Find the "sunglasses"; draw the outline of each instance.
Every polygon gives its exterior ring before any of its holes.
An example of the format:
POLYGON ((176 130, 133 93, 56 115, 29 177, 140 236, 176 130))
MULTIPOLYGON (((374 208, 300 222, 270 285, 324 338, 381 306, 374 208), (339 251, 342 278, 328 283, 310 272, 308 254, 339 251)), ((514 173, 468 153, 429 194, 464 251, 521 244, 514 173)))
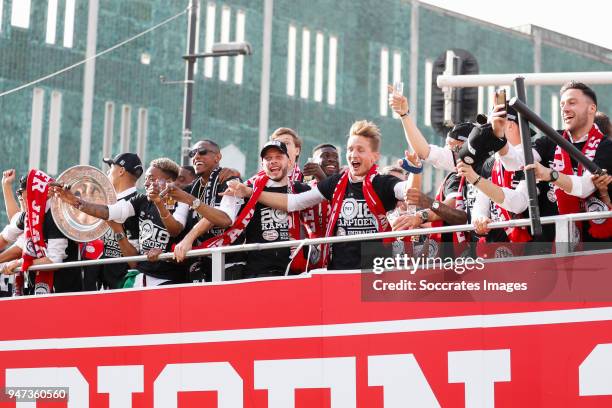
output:
POLYGON ((192 158, 196 156, 196 154, 203 155, 205 155, 209 153, 211 151, 205 148, 197 148, 195 149, 190 150, 188 154, 189 158, 192 158))
POLYGON ((19 197, 21 197, 24 190, 25 189, 20 188, 16 190, 16 195, 19 197))

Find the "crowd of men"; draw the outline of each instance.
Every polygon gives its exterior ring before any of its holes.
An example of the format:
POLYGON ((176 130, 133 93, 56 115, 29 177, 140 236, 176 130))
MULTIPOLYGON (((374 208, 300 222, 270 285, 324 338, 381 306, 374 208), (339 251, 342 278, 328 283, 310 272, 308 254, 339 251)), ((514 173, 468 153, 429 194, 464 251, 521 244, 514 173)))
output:
MULTIPOLYGON (((293 128, 277 128, 260 152, 261 171, 244 181, 236 170, 220 167, 221 153, 218 143, 208 139, 197 141, 188 153, 193 165, 181 167, 169 158, 156 158, 145 168, 137 154, 126 152, 104 160, 109 166, 107 175, 117 194, 117 203, 108 205, 89 202, 34 168, 20 180, 14 195, 15 170, 6 170, 1 181, 9 222, 0 234, 0 293, 6 296, 163 285, 211 280, 212 264, 209 257, 187 257, 191 249, 255 243, 267 243, 319 237, 362 235, 379 232, 472 223, 476 231, 426 235, 394 241, 405 251, 419 243, 428 256, 465 256, 470 242, 498 242, 521 243, 554 241, 554 228, 545 227, 542 236, 532 236, 528 228, 489 229, 489 223, 526 217, 529 203, 517 113, 505 104, 495 105, 486 121, 460 123, 449 130, 444 147, 428 144, 411 116, 407 98, 390 88, 389 104, 400 119, 409 148, 397 166, 378 169, 382 136, 376 124, 363 120, 352 123, 346 143, 346 165, 342 167, 338 150, 333 144, 321 144, 312 149, 312 159, 301 168, 302 140, 293 128), (62 200, 80 212, 106 221, 110 228, 99 240, 81 245, 65 237, 57 226, 50 209, 50 197, 62 200), (148 260, 135 263, 104 263, 95 266, 26 271, 33 265, 59 263, 83 259, 116 258, 144 254, 148 260), (431 166, 449 172, 432 197, 420 190, 423 166, 431 166), (137 191, 137 182, 144 176, 144 193, 137 191), (159 259, 161 253, 173 253, 173 258, 159 259)), ((612 208, 608 191, 612 176, 590 174, 579 162, 545 136, 533 139, 535 163, 531 165, 537 179, 538 203, 541 216, 591 211, 607 211, 612 208)), ((302 273, 314 269, 342 270, 361 269, 362 242, 354 241, 322 245, 228 253, 225 258, 225 279, 229 280, 302 273)), ((560 104, 564 127, 560 134, 602 169, 612 169, 611 120, 597 109, 597 96, 587 85, 571 81, 560 89, 560 104)), ((576 241, 611 241, 612 221, 605 219, 580 223, 576 241)))

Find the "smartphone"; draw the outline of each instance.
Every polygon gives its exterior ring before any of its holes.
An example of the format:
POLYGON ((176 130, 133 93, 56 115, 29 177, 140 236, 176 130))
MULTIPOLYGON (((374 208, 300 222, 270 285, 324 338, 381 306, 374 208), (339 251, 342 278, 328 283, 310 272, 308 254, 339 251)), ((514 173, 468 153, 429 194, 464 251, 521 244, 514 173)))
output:
POLYGON ((506 96, 506 90, 504 89, 500 89, 496 92, 495 97, 495 105, 506 105, 504 109, 507 113, 508 107, 506 96))

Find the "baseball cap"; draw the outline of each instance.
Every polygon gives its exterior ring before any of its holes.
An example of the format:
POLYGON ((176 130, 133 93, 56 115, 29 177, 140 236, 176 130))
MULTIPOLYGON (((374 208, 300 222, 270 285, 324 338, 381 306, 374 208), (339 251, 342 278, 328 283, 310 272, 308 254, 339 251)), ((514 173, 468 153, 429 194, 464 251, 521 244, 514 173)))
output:
POLYGON ((262 149, 260 153, 260 157, 263 158, 268 150, 271 148, 275 148, 279 150, 288 157, 288 151, 286 146, 283 142, 276 140, 271 140, 266 143, 262 149))
POLYGON ((142 175, 143 171, 142 163, 138 155, 133 153, 122 153, 117 155, 114 159, 108 158, 104 158, 103 161, 109 165, 115 164, 124 168, 128 172, 138 178, 142 175))
MULTIPOLYGON (((509 106, 507 108, 507 119, 516 123, 519 124, 518 115, 518 113, 513 107, 509 106)), ((530 131, 532 137, 533 136, 537 133, 530 127, 530 131)))
POLYGON ((454 126, 447 134, 447 136, 453 139, 464 142, 468 140, 468 137, 475 126, 475 124, 471 122, 463 122, 465 123, 460 123, 454 126))

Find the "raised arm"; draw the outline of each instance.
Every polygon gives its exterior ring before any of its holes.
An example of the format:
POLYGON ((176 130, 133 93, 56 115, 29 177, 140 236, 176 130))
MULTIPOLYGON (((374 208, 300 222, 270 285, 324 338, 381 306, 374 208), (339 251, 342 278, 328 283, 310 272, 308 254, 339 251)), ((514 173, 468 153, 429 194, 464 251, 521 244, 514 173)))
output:
POLYGON ((5 206, 8 217, 10 221, 16 213, 20 211, 19 205, 14 195, 13 190, 13 182, 15 179, 16 173, 14 169, 4 170, 2 177, 2 187, 5 206))
POLYGON ((408 113, 409 113, 409 105, 406 97, 400 94, 394 93, 393 87, 388 86, 389 94, 389 104, 393 111, 400 116, 406 140, 413 151, 418 155, 420 159, 424 160, 429 157, 430 149, 429 144, 408 113))

